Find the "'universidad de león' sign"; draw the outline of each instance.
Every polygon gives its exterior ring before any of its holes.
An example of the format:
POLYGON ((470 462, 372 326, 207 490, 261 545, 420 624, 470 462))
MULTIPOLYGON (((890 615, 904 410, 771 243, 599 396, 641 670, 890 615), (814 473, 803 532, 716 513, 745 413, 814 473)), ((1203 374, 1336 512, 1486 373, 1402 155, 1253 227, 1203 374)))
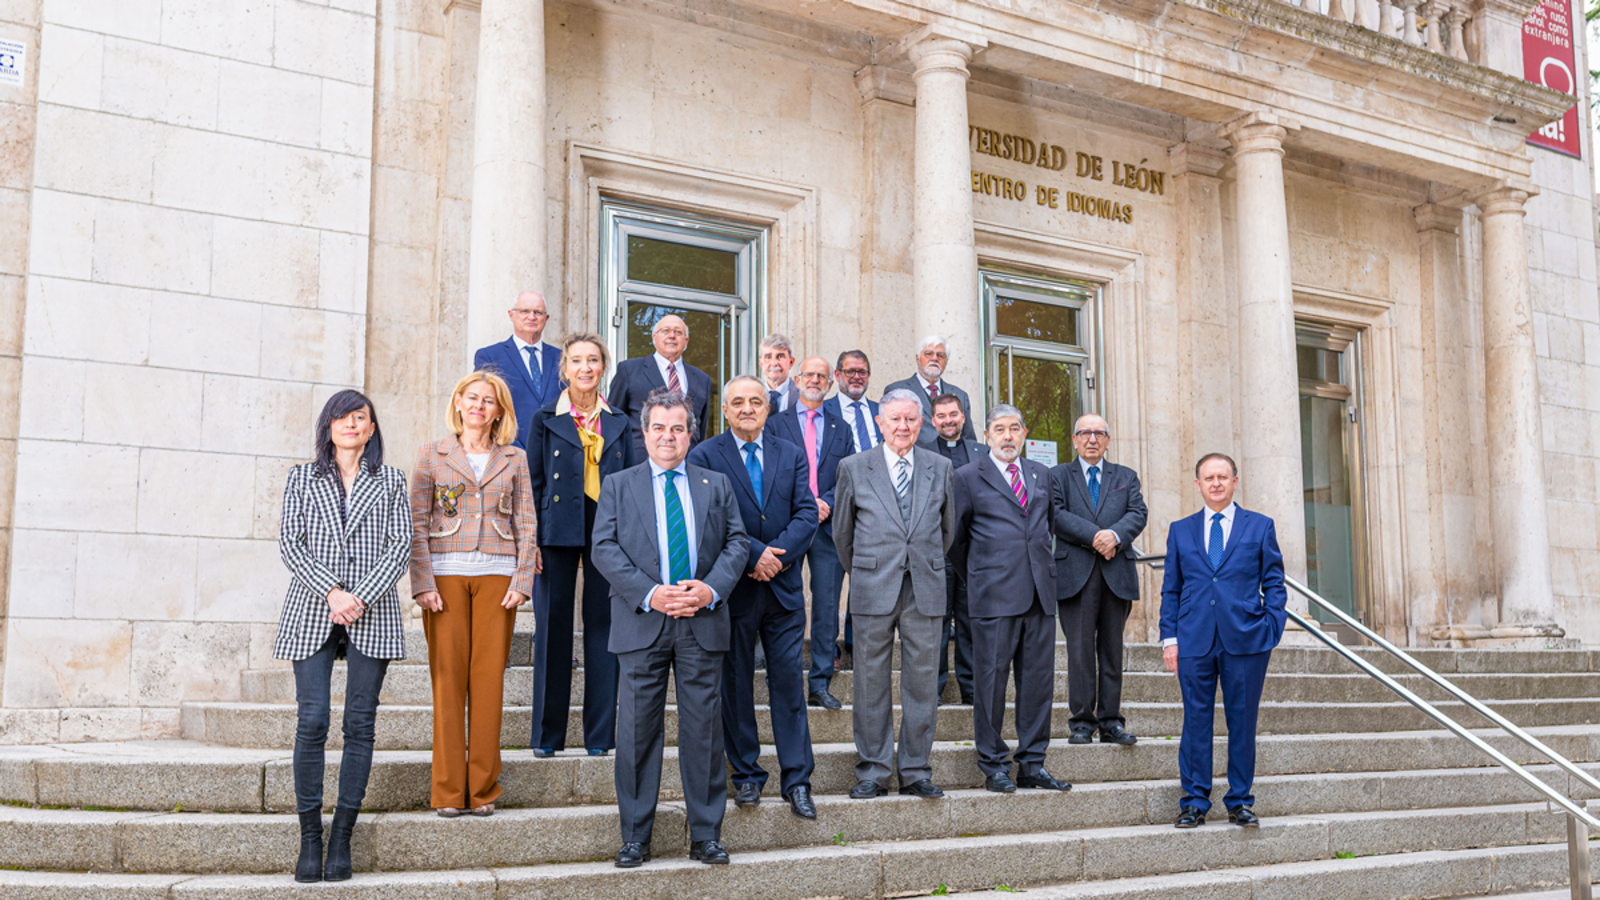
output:
MULTIPOLYGON (((1005 134, 989 128, 969 126, 971 152, 1013 162, 1045 172, 1061 172, 1071 167, 1077 178, 1105 182, 1109 173, 1111 185, 1146 194, 1164 195, 1165 173, 1145 166, 1146 159, 1136 162, 1112 159, 1108 170, 1104 157, 1083 152, 1070 153, 1061 146, 1014 134, 1005 134)), ((1026 178, 1015 178, 972 169, 972 192, 1023 203, 1031 197, 1036 205, 1053 209, 1060 209, 1132 225, 1134 217, 1133 204, 1034 182, 1031 188, 1026 178)))

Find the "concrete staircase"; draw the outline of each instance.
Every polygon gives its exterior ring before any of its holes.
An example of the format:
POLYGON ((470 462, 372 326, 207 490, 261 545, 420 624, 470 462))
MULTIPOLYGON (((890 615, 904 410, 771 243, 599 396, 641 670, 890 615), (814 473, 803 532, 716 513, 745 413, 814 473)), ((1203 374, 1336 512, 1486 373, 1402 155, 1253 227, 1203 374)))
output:
MULTIPOLYGON (((791 816, 773 789, 757 809, 729 808, 724 833, 734 864, 715 868, 686 861, 686 829, 669 722, 664 791, 651 865, 625 873, 607 862, 618 841, 611 758, 584 755, 574 724, 566 753, 538 760, 526 749, 506 749, 501 810, 489 819, 442 820, 428 812, 430 710, 424 646, 417 639, 408 662, 392 665, 379 715, 379 750, 353 846, 358 874, 352 882, 308 888, 323 894, 381 898, 867 898, 1024 889, 1033 897, 1369 898, 1528 895, 1566 883, 1565 823, 1521 783, 1324 649, 1284 648, 1275 655, 1263 712, 1256 793, 1264 827, 1251 833, 1215 821, 1196 831, 1176 832, 1178 687, 1160 668, 1158 647, 1130 647, 1125 694, 1130 728, 1144 737, 1136 747, 1054 745, 1048 766, 1076 785, 1071 793, 985 793, 972 746, 970 707, 942 706, 933 773, 948 795, 937 802, 896 796, 855 802, 843 796, 854 780, 848 711, 811 710, 819 819, 809 823, 791 816)), ((264 898, 304 891, 287 876, 297 847, 289 748, 293 726, 292 677, 283 669, 242 673, 242 702, 186 704, 183 741, 0 747, 0 898, 264 898)), ((1584 651, 1426 651, 1416 655, 1570 758, 1600 772, 1600 656, 1584 651)), ((532 685, 529 642, 519 635, 506 676, 508 704, 527 703, 532 685)), ((507 708, 506 747, 526 748, 530 716, 526 705, 507 708)), ((1498 732, 1482 733, 1519 762, 1542 761, 1498 732)), ((1065 674, 1058 672, 1056 734, 1066 735, 1065 674)), ((1444 693, 1407 675, 1403 682, 1433 700, 1444 693)), ((333 753, 325 797, 333 798, 338 756, 333 753)), ((1549 765, 1539 767, 1552 784, 1566 784, 1549 765)), ((834 684, 848 702, 849 672, 834 684)), ((1219 783, 1226 751, 1218 740, 1219 783)), ((1373 653, 1386 671, 1398 665, 1373 653)))

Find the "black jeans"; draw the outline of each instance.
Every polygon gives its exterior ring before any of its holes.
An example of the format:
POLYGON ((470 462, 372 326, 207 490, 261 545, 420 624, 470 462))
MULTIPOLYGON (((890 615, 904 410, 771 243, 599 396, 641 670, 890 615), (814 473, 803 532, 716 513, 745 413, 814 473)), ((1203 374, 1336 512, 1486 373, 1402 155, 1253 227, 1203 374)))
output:
MULTIPOLYGON (((298 711, 293 760, 297 813, 322 809, 325 757, 324 748, 330 722, 330 681, 336 655, 345 639, 344 627, 335 625, 327 642, 313 656, 293 663, 298 711)), ((379 696, 389 661, 369 658, 352 645, 347 645, 347 677, 343 724, 344 746, 341 758, 337 806, 360 810, 369 778, 375 735, 375 716, 379 696)))

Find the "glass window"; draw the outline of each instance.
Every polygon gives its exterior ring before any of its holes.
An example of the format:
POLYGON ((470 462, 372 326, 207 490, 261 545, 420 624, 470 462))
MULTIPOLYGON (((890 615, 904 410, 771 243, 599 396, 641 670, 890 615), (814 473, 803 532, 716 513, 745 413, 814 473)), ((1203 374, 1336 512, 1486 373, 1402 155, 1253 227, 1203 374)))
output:
POLYGON ((738 295, 739 254, 714 248, 661 240, 635 235, 628 235, 626 253, 627 267, 626 276, 628 281, 652 283, 728 295, 738 295))
POLYGON ((1078 334, 1079 310, 1073 307, 1028 300, 1010 296, 1000 295, 995 298, 995 322, 998 335, 1077 346, 1081 343, 1078 334))

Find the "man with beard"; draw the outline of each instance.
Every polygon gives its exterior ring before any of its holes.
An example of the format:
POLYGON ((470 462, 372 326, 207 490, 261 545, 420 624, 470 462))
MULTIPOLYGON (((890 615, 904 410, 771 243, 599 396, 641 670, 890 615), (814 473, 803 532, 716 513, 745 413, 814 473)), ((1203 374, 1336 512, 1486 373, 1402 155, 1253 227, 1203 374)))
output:
MULTIPOLYGON (((943 697, 949 676, 950 664, 948 648, 953 636, 955 646, 955 670, 961 703, 970 705, 973 701, 972 639, 968 606, 968 592, 965 579, 946 561, 947 604, 940 651, 939 695, 943 697)), ((981 443, 960 437, 967 421, 959 397, 952 394, 942 394, 932 402, 934 425, 939 438, 930 445, 919 444, 942 454, 958 470, 973 461, 987 457, 990 448, 981 443)))
POLYGON ((897 390, 908 390, 917 396, 922 407, 923 421, 919 442, 931 445, 936 439, 936 431, 933 422, 933 400, 943 394, 951 394, 958 398, 965 423, 959 436, 972 442, 976 437, 971 421, 971 410, 969 397, 965 391, 940 379, 948 362, 947 342, 941 336, 931 335, 922 340, 917 353, 917 372, 911 377, 889 385, 885 394, 897 390))

